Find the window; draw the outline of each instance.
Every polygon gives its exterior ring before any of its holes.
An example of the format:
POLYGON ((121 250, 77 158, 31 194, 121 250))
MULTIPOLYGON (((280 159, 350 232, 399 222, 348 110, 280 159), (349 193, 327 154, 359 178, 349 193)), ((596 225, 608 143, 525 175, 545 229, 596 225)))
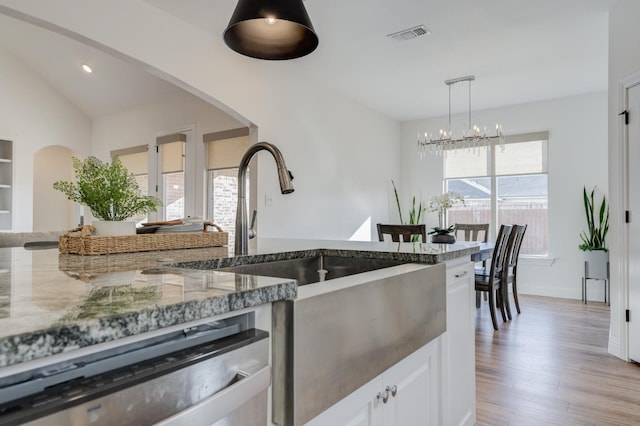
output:
POLYGON ((494 232, 498 224, 527 224, 528 226, 521 250, 521 254, 536 255, 548 255, 548 132, 540 132, 506 137, 505 144, 479 148, 460 148, 447 153, 445 160, 445 186, 447 191, 455 191, 464 197, 465 205, 450 209, 448 213, 448 223, 490 223, 494 232))
POLYGON ((163 220, 170 220, 185 218, 185 154, 187 136, 186 132, 158 137, 156 141, 160 158, 160 170, 161 176, 160 195, 163 205, 163 220))
MULTIPOLYGON (((123 165, 130 173, 134 174, 136 180, 139 186, 141 194, 149 195, 148 144, 134 147, 111 151, 111 157, 119 157, 123 165)), ((140 214, 132 217, 132 219, 138 224, 147 222, 148 218, 147 214, 140 214)))
MULTIPOLYGON (((225 231, 229 232, 229 244, 232 245, 235 237, 235 222, 237 206, 238 184, 238 168, 241 159, 249 145, 249 128, 240 128, 225 131, 206 134, 202 137, 206 145, 207 157, 207 220, 214 222, 225 231)), ((249 191, 249 183, 247 178, 246 186, 248 197, 249 191)))

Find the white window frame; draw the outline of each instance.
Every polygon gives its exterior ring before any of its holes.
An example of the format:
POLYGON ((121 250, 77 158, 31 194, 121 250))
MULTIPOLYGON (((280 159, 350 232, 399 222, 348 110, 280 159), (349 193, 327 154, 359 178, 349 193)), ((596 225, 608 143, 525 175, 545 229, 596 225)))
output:
MULTIPOLYGON (((519 134, 505 136, 504 144, 518 143, 540 141, 546 141, 546 156, 545 160, 546 166, 544 172, 528 172, 519 174, 515 173, 504 175, 496 175, 496 151, 500 148, 500 144, 491 143, 488 147, 487 164, 487 176, 447 176, 446 165, 445 161, 443 187, 448 190, 447 180, 453 180, 466 179, 489 178, 491 186, 490 209, 490 225, 489 240, 495 240, 497 232, 497 227, 499 214, 498 207, 498 191, 497 182, 499 177, 503 177, 541 175, 547 175, 547 197, 548 213, 552 207, 549 204, 548 186, 549 172, 548 168, 549 160, 549 131, 536 132, 519 134)), ((548 251, 546 254, 531 254, 523 255, 523 257, 542 258, 549 257, 548 251)), ((546 232, 548 241, 550 247, 550 241, 549 228, 547 227, 546 232)))

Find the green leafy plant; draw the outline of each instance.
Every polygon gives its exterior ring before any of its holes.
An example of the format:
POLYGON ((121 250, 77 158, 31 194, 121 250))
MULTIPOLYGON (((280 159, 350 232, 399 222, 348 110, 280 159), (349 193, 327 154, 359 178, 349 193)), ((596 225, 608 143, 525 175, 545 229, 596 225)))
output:
POLYGON ((432 230, 427 234, 432 235, 432 234, 439 235, 449 235, 453 233, 454 231, 454 227, 453 225, 446 228, 436 227, 432 228, 432 230))
POLYGON ((106 221, 121 221, 139 214, 154 212, 163 203, 156 197, 142 195, 133 174, 129 173, 118 157, 114 157, 111 163, 105 163, 92 156, 83 161, 77 158, 72 158, 76 182, 58 181, 53 184, 53 188, 62 192, 71 200, 88 207, 96 218, 106 221))
MULTIPOLYGON (((408 224, 418 224, 420 221, 422 214, 425 210, 421 200, 416 207, 416 197, 413 195, 411 205, 409 211, 409 220, 408 224)), ((402 211, 396 186, 393 180, 391 180, 393 187, 400 220, 401 224, 407 224, 403 220, 402 211)))
MULTIPOLYGON (((416 206, 416 199, 415 194, 412 198, 411 205, 409 211, 409 220, 408 224, 415 224, 419 224, 421 219, 422 215, 426 208, 421 201, 416 206)), ((398 192, 394 181, 391 180, 393 187, 401 225, 402 224, 406 224, 403 219, 402 210, 400 203, 399 198, 398 192)), ((417 235, 412 235, 412 242, 418 242, 420 237, 417 235)))
POLYGON ((609 208, 605 196, 603 195, 598 211, 598 215, 596 216, 595 188, 588 194, 585 186, 583 189, 583 199, 585 212, 587 223, 587 230, 582 232, 580 235, 582 242, 579 246, 580 250, 587 251, 592 251, 597 250, 608 251, 605 240, 609 229, 609 208))

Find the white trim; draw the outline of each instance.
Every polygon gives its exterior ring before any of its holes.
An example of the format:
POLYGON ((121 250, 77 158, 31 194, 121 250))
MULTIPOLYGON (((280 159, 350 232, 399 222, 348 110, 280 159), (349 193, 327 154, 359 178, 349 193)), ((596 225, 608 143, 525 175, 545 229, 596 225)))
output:
MULTIPOLYGON (((628 275, 629 253, 627 225, 625 221, 624 215, 629 206, 629 186, 627 181, 628 173, 628 129, 621 119, 617 121, 617 134, 614 143, 618 144, 618 172, 616 177, 619 190, 618 206, 618 216, 619 230, 624 232, 618 232, 618 250, 619 256, 616 262, 611 267, 616 269, 619 277, 619 291, 611 296, 617 298, 619 309, 615 319, 613 310, 611 314, 611 321, 612 327, 617 323, 620 337, 618 341, 610 332, 608 348, 609 353, 613 354, 629 362, 628 354, 629 346, 629 328, 625 316, 625 311, 629 306, 629 284, 628 275)), ((622 78, 618 83, 618 112, 626 110, 628 106, 628 90, 632 87, 640 84, 640 71, 622 78)), ((611 191, 612 184, 610 181, 609 190, 611 191)))
POLYGON ((531 256, 521 255, 518 262, 522 265, 527 265, 538 266, 551 267, 555 262, 558 259, 554 257, 540 256, 531 256))

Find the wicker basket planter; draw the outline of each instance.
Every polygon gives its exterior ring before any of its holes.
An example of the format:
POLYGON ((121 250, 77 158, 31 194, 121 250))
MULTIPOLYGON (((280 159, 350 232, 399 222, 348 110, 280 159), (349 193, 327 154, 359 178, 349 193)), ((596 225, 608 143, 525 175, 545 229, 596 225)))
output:
POLYGON ((119 236, 92 236, 93 226, 86 226, 72 230, 59 237, 59 253, 85 255, 96 255, 120 253, 128 253, 149 251, 181 249, 226 246, 228 242, 228 232, 223 232, 221 228, 210 222, 205 222, 203 232, 196 233, 154 234, 146 234, 119 236), (215 231, 208 231, 208 227, 215 228, 215 231))

